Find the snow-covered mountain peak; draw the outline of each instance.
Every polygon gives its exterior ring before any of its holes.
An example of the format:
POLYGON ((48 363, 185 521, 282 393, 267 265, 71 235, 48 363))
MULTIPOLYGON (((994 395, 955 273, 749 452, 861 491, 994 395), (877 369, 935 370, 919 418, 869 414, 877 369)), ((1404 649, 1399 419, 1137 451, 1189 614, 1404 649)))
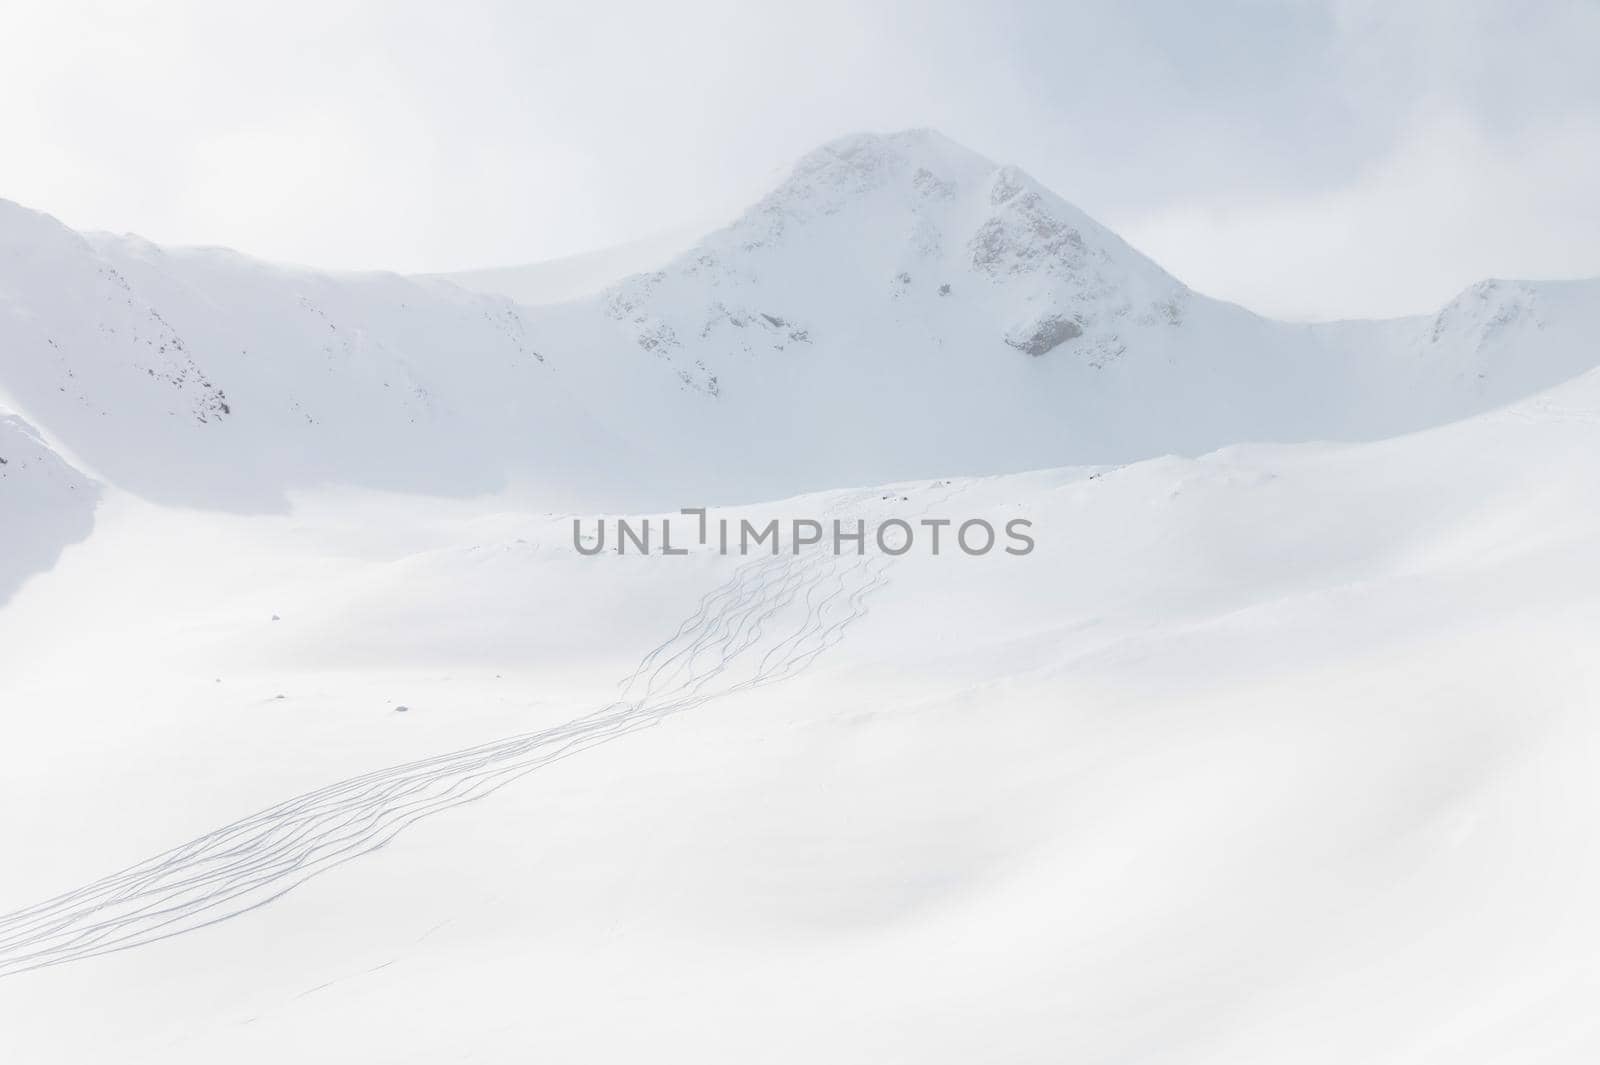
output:
POLYGON ((1440 310, 1433 320, 1431 338, 1435 343, 1448 339, 1456 339, 1481 344, 1508 330, 1520 326, 1542 328, 1538 312, 1539 296, 1536 286, 1527 282, 1486 279, 1467 288, 1440 310))
POLYGON ((804 243, 819 232, 832 238, 840 228, 855 230, 867 219, 878 242, 903 238, 906 219, 933 214, 963 193, 977 193, 997 169, 996 164, 931 130, 910 130, 891 134, 861 133, 833 140, 806 154, 795 164, 788 176, 725 229, 706 238, 703 249, 724 255, 736 251, 753 252, 804 243))
POLYGON ((1044 271, 1060 278, 1112 260, 1170 289, 1183 287, 1098 223, 1014 165, 1000 165, 932 130, 916 129, 887 134, 857 134, 832 141, 802 157, 788 177, 724 231, 704 242, 712 252, 749 251, 805 241, 809 231, 820 230, 826 240, 864 233, 875 244, 909 250, 922 259, 942 258, 947 267, 976 271, 993 278, 1044 271))
POLYGON ((1126 349, 1130 330, 1167 327, 1179 321, 1188 290, 1158 266, 1017 167, 998 165, 930 130, 857 135, 828 143, 801 158, 787 179, 726 228, 712 234, 661 270, 622 281, 601 297, 607 314, 631 332, 637 347, 677 362, 683 384, 714 395, 730 359, 788 350, 793 344, 850 343, 868 333, 878 349, 890 335, 904 344, 931 325, 946 338, 952 318, 971 326, 979 346, 996 348, 1002 356, 1060 354, 1103 366, 1126 349))
POLYGON ((919 197, 948 198, 962 186, 976 184, 996 169, 994 163, 932 130, 916 129, 887 134, 861 133, 835 139, 808 153, 797 162, 789 176, 753 208, 751 214, 767 214, 779 211, 803 212, 808 208, 826 214, 838 209, 851 199, 891 187, 909 188, 919 197))

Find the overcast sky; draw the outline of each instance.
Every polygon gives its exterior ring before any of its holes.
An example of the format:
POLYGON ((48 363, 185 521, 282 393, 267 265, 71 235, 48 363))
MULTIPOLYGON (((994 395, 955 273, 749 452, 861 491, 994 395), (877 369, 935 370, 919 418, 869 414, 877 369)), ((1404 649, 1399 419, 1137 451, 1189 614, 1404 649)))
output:
POLYGON ((538 260, 593 249, 735 213, 817 143, 853 130, 932 126, 1000 162, 1014 162, 1115 229, 1194 287, 1268 313, 1303 318, 1428 311, 1477 278, 1600 275, 1600 1, 1224 0, 1220 2, 864 2, 560 3, 315 0, 84 3, 77 0, 0 0, 0 195, 51 212, 74 227, 134 231, 161 242, 225 244, 264 257, 322 266, 441 270, 538 260))

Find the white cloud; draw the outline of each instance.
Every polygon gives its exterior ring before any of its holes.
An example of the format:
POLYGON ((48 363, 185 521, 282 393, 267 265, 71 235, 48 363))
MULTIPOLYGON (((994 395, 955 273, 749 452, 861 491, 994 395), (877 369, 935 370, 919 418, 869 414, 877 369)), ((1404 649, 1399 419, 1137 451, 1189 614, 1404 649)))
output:
POLYGON ((1232 299, 1263 313, 1292 318, 1398 315, 1432 310, 1466 286, 1485 277, 1575 277, 1600 275, 1600 210, 1596 209, 1594 175, 1600 174, 1600 118, 1545 124, 1505 140, 1491 138, 1461 118, 1422 125, 1391 154, 1339 189, 1307 195, 1180 204, 1142 218, 1129 219, 1120 227, 1129 239, 1199 290, 1232 299))
POLYGON ((162 242, 228 244, 265 257, 339 267, 453 269, 567 255, 729 212, 761 193, 793 158, 826 138, 855 130, 931 124, 1002 161, 1016 162, 1128 235, 1198 287, 1265 309, 1321 316, 1410 308, 1481 274, 1592 273, 1596 205, 1578 191, 1595 161, 1592 115, 1600 111, 1600 75, 1589 57, 1600 30, 1600 5, 1310 0, 1126 5, 1118 0, 768 4, 720 0, 561 5, 503 0, 285 0, 262 2, 35 0, 11 6, 0 42, 0 193, 84 227, 135 231, 162 242))

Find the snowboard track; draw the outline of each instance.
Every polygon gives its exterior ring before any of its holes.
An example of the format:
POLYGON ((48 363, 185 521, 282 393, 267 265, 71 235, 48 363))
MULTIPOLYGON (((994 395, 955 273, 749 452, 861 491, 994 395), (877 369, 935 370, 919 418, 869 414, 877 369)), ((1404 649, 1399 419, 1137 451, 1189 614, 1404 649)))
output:
POLYGON ((892 558, 881 554, 835 555, 815 548, 807 553, 766 555, 741 565, 726 582, 705 595, 672 636, 648 652, 622 683, 618 700, 564 724, 366 773, 283 801, 69 893, 0 917, 0 977, 145 945, 227 920, 274 901, 312 877, 385 845, 418 820, 483 798, 543 766, 646 728, 711 700, 791 678, 842 639, 846 630, 866 613, 866 599, 885 583, 892 558))

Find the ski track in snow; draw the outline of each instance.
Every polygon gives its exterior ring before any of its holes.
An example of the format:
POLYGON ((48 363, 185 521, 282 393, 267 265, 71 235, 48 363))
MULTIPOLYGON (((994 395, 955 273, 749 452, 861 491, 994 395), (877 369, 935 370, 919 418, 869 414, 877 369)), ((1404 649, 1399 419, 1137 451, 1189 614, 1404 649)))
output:
POLYGON ((421 818, 486 797, 506 784, 543 766, 648 727, 711 700, 786 679, 806 668, 866 612, 865 599, 885 582, 893 558, 883 555, 837 555, 813 548, 806 553, 765 556, 740 566, 729 580, 706 595, 673 635, 644 656, 613 703, 566 724, 360 775, 289 799, 74 891, 0 918, 0 977, 144 945, 227 920, 273 901, 317 874, 382 847, 421 818))

